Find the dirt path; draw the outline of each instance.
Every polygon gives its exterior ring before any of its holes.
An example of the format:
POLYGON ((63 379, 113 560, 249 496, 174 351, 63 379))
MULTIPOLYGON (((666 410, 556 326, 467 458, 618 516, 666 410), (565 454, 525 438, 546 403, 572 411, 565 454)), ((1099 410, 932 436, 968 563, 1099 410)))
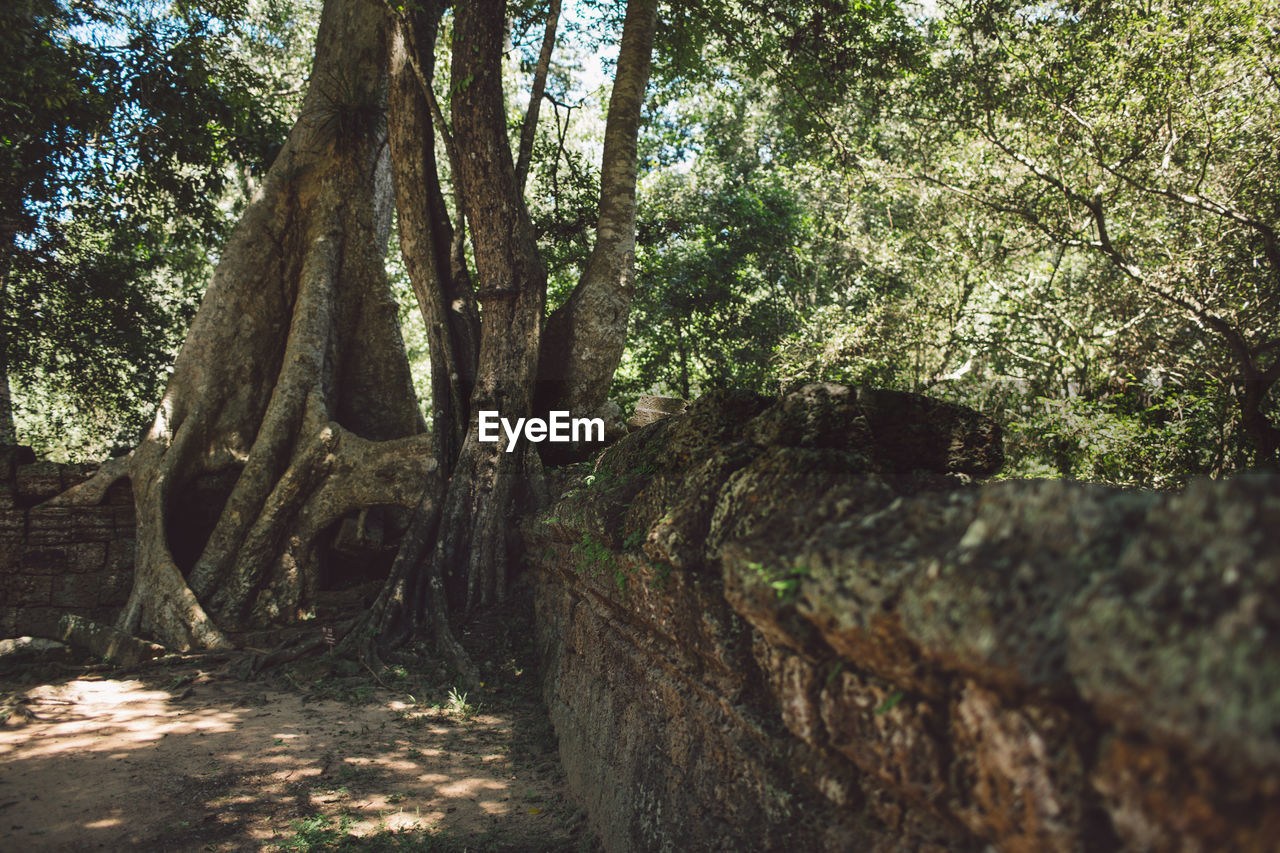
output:
POLYGON ((19 698, 18 710, 0 730, 0 850, 396 850, 592 850, 593 842, 565 795, 551 730, 526 673, 512 660, 501 674, 501 686, 470 698, 394 667, 375 679, 344 671, 344 662, 320 659, 261 681, 245 682, 188 664, 129 675, 94 674, 25 686, 0 683, 0 691, 19 698))

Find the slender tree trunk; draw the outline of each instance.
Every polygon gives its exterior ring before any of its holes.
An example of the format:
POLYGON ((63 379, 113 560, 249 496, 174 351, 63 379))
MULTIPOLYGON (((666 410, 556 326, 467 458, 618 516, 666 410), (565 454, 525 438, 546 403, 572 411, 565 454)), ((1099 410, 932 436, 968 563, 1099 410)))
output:
MULTIPOLYGON (((507 584, 507 533, 526 477, 537 477, 537 457, 526 448, 508 454, 501 444, 480 444, 474 426, 478 411, 495 410, 511 420, 531 415, 540 353, 547 339, 541 334, 546 278, 509 143, 500 73, 506 8, 502 0, 468 0, 455 6, 451 78, 452 135, 442 126, 443 116, 432 107, 429 91, 435 8, 401 20, 405 60, 392 48, 392 134, 404 243, 421 254, 410 266, 429 326, 440 331, 441 370, 433 361, 433 387, 449 395, 450 416, 437 422, 442 445, 447 424, 456 436, 457 413, 465 412, 465 428, 456 461, 446 464, 451 474, 434 542, 418 581, 396 578, 401 590, 388 596, 392 611, 403 611, 410 622, 441 621, 427 612, 437 599, 427 590, 446 589, 453 607, 468 609, 502 598, 507 584), (439 219, 444 204, 410 185, 435 187, 430 115, 447 143, 460 214, 466 216, 475 260, 476 297, 483 323, 468 407, 461 408, 458 375, 449 365, 464 362, 468 339, 438 306, 463 306, 471 291, 459 281, 460 254, 455 232, 448 274, 441 255, 448 229, 439 219), (407 85, 410 67, 418 78, 417 92, 407 85), (408 594, 415 585, 423 595, 408 594)), ((578 354, 577 371, 562 371, 558 388, 602 404, 622 349, 629 303, 635 215, 636 141, 652 46, 656 4, 653 0, 634 0, 628 12, 607 131, 600 235, 564 334, 591 339, 562 351, 578 354)), ((545 30, 543 57, 547 57, 556 26, 553 6, 545 30)))
POLYGON ((1276 374, 1280 372, 1280 360, 1276 360, 1268 370, 1262 371, 1251 370, 1252 375, 1244 379, 1240 405, 1243 423, 1258 452, 1260 463, 1273 466, 1280 463, 1280 429, 1268 419, 1265 410, 1268 397, 1276 382, 1276 374))
POLYGON ((522 129, 516 165, 517 183, 523 193, 531 161, 541 103, 545 91, 546 81, 555 44, 561 7, 561 0, 550 0, 544 31, 544 36, 530 92, 529 101, 522 129))
POLYGON ((581 414, 593 412, 608 400, 609 387, 623 352, 634 285, 634 263, 638 132, 649 74, 656 23, 657 0, 629 0, 607 120, 602 165, 599 213, 595 243, 585 270, 570 297, 548 320, 545 346, 539 368, 539 410, 562 409, 581 414))
POLYGON ((11 387, 9 377, 10 356, 12 344, 8 333, 10 304, 8 279, 15 240, 15 236, 4 224, 0 222, 0 446, 16 445, 17 441, 16 428, 13 413, 11 387))
POLYGON ((428 99, 435 62, 435 40, 444 2, 428 2, 390 22, 389 129, 402 257, 426 327, 431 365, 434 432, 444 474, 448 477, 466 434, 470 418, 470 398, 475 382, 480 330, 477 306, 460 241, 461 231, 452 226, 441 188, 436 162, 436 135, 428 99))
MULTIPOLYGON (((0 446, 17 445, 16 427, 14 417, 8 365, 8 350, 9 344, 5 331, 0 328, 0 446)), ((4 314, 5 308, 3 304, 6 300, 3 282, 0 278, 0 323, 4 323, 4 314)))
MULTIPOLYGON (((13 414, 12 397, 7 366, 7 359, 0 351, 0 446, 9 446, 17 444, 16 428, 13 414)), ((0 340, 0 348, 5 344, 0 340)))

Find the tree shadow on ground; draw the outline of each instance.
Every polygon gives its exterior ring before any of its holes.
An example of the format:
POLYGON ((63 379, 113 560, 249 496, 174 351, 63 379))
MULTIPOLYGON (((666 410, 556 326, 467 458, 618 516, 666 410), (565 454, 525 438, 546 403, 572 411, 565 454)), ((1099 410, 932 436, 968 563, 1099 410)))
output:
POLYGON ((0 692, 16 697, 23 710, 0 729, 0 847, 33 851, 87 849, 199 850, 561 850, 594 848, 581 814, 567 799, 551 728, 539 699, 527 612, 483 615, 463 636, 486 673, 486 688, 467 696, 431 667, 391 666, 379 673, 352 671, 351 663, 321 656, 247 682, 190 662, 130 672, 73 671, 56 678, 31 670, 21 679, 0 683, 0 692))

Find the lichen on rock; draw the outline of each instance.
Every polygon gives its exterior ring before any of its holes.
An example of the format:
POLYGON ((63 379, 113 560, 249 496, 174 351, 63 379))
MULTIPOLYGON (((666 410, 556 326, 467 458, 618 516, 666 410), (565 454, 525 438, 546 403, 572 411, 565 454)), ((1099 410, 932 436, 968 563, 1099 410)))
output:
POLYGON ((1050 850, 1269 849, 1280 828, 1280 659, 1275 654, 1280 611, 1280 477, 1195 483, 1179 496, 1052 481, 974 482, 997 471, 1002 455, 996 424, 967 409, 909 394, 815 384, 776 400, 729 391, 708 395, 677 415, 636 431, 604 454, 543 518, 526 523, 548 664, 546 688, 566 762, 611 850, 647 850, 656 838, 678 839, 683 849, 1050 850), (573 570, 572 549, 589 540, 606 547, 628 582, 573 570))

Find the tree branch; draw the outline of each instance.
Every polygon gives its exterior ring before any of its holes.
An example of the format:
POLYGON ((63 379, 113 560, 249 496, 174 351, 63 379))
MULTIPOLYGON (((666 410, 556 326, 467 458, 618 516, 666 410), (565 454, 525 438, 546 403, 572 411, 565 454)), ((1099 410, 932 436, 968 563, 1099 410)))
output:
POLYGON ((562 0, 551 0, 546 23, 543 40, 531 90, 529 102, 522 130, 516 168, 517 185, 522 192, 526 184, 536 132, 540 103, 543 96, 552 53, 554 48, 562 0))

